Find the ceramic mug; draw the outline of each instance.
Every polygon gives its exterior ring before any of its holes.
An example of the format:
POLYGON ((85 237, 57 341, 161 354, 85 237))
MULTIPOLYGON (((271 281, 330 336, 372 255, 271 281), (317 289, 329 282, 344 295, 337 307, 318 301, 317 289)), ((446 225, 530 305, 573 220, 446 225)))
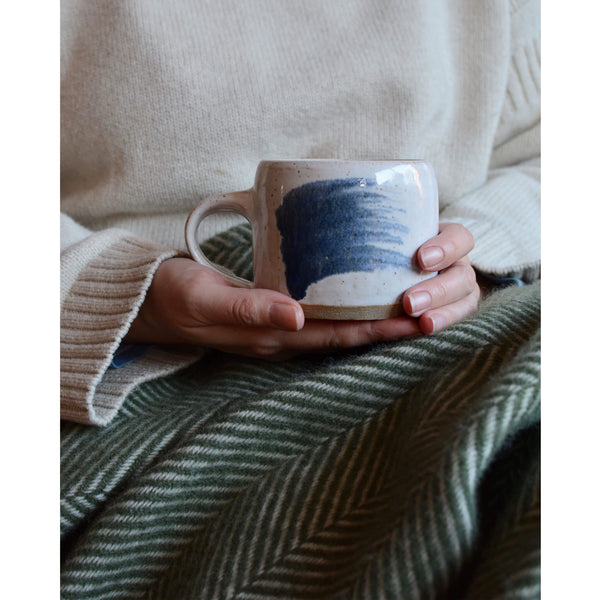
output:
POLYGON ((262 161, 257 168, 254 185, 251 189, 208 198, 189 214, 185 231, 186 243, 191 256, 200 263, 217 271, 227 280, 236 286, 273 289, 292 297, 302 305, 306 318, 331 319, 383 319, 401 314, 400 302, 402 293, 415 284, 434 275, 420 271, 414 255, 420 246, 438 233, 438 192, 433 166, 422 160, 351 161, 347 160, 308 160, 262 161), (241 278, 208 260, 197 243, 197 231, 202 220, 209 215, 221 211, 240 213, 251 223, 253 235, 253 282, 241 278))

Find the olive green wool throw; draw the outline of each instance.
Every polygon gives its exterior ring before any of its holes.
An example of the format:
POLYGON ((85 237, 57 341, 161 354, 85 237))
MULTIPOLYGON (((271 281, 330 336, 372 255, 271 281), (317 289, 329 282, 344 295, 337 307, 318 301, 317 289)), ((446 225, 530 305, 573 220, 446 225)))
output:
MULTIPOLYGON (((304 356, 278 364, 212 352, 183 371, 135 388, 111 423, 104 428, 62 423, 61 469, 62 599, 82 599, 310 599, 539 598, 540 288, 538 284, 497 290, 481 303, 478 314, 439 334, 375 346, 331 356, 304 356)), ((246 276, 251 271, 248 230, 243 226, 212 240, 204 248, 218 261, 246 276)))

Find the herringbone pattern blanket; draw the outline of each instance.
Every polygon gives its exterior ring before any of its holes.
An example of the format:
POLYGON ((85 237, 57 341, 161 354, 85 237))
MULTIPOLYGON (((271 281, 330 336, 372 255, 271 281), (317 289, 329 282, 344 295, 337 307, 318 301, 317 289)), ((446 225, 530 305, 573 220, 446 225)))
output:
MULTIPOLYGON (((241 599, 305 599, 539 598, 539 430, 540 408, 539 285, 505 288, 485 299, 477 315, 439 334, 346 352, 333 357, 307 356, 276 364, 214 352, 181 373, 146 384, 131 393, 114 422, 102 429, 67 423, 62 424, 62 598, 241 599)), ((206 250, 242 274, 249 273, 248 229, 241 227, 211 242, 206 250)))

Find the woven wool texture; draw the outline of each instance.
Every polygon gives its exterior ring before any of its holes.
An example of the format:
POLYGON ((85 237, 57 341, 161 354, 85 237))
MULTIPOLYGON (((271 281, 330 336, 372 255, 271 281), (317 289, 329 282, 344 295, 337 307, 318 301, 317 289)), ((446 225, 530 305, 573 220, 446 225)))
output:
MULTIPOLYGON (((213 352, 181 372, 144 384, 129 394, 115 418, 103 429, 63 422, 61 458, 62 599, 118 599, 310 599, 539 598, 539 430, 540 408, 539 284, 498 290, 483 302, 478 314, 437 335, 371 347, 330 357, 302 357, 276 364, 213 352)), ((249 228, 242 227, 207 242, 204 249, 219 262, 250 276, 249 228), (231 257, 231 246, 241 247, 246 250, 231 257)))

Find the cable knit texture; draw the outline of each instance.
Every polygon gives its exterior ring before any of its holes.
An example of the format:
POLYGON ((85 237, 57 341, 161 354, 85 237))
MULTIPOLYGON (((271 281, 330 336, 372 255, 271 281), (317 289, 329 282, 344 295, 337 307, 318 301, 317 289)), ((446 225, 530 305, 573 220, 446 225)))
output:
MULTIPOLYGON (((183 367, 197 358, 201 351, 157 349, 115 374, 107 365, 134 318, 159 262, 184 250, 183 229, 187 213, 206 196, 250 187, 258 161, 271 158, 427 158, 438 176, 442 220, 465 223, 477 241, 470 258, 478 268, 499 275, 516 275, 531 280, 539 276, 539 183, 540 55, 538 2, 512 0, 432 2, 387 1, 241 0, 203 1, 109 0, 87 3, 65 0, 61 4, 61 129, 62 223, 62 413, 65 418, 100 424, 110 421, 128 391, 139 382, 183 367)), ((206 224, 205 238, 239 222, 238 217, 223 217, 206 224)))

